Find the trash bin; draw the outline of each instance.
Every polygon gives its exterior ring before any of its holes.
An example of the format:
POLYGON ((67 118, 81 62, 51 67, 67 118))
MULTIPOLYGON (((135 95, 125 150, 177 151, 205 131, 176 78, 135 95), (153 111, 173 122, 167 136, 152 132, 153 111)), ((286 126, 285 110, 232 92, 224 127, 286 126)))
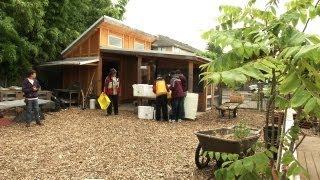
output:
POLYGON ((90 99, 90 109, 95 109, 96 103, 96 99, 90 99))

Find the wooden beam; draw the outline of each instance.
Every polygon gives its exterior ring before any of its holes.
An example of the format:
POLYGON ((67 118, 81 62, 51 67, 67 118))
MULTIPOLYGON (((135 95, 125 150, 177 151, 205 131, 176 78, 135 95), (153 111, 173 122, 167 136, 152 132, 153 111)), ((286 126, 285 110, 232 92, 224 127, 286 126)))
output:
POLYGON ((188 90, 189 92, 193 92, 193 66, 194 68, 193 63, 192 61, 189 61, 188 66, 188 90))
POLYGON ((141 75, 142 75, 141 71, 142 57, 139 56, 137 59, 137 83, 140 84, 142 83, 142 79, 141 75))
POLYGON ((100 95, 102 90, 102 83, 103 85, 102 80, 102 65, 103 67, 102 59, 103 58, 99 57, 98 67, 95 69, 97 69, 97 73, 95 73, 96 75, 97 84, 96 82, 97 85, 96 90, 97 95, 100 95))

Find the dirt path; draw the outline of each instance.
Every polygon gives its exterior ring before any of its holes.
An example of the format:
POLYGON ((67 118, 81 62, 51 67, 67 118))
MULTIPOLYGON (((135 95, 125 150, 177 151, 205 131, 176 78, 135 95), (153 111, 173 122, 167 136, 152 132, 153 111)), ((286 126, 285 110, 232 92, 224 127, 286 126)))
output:
POLYGON ((28 129, 22 124, 18 124, 8 127, 0 127, 0 179, 80 179, 91 178, 114 179, 207 179, 211 173, 211 169, 197 170, 194 163, 194 152, 198 141, 193 132, 200 130, 206 130, 224 126, 229 126, 242 120, 252 125, 263 127, 263 116, 260 112, 249 110, 240 110, 239 117, 235 120, 218 121, 215 111, 205 113, 195 121, 171 124, 164 122, 158 122, 150 120, 138 120, 134 114, 127 112, 121 112, 121 115, 107 117, 100 111, 83 111, 75 109, 70 109, 46 116, 45 126, 41 127, 33 125, 28 129))

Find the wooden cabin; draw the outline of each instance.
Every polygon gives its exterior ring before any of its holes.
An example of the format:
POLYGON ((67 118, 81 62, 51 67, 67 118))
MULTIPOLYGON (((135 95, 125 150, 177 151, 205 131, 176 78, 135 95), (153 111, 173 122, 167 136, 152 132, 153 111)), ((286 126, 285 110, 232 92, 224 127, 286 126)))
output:
POLYGON ((60 88, 67 88, 73 83, 78 82, 82 89, 86 90, 92 77, 95 92, 98 96, 103 89, 105 78, 111 68, 115 68, 118 72, 121 89, 120 103, 131 102, 135 99, 133 96, 133 90, 132 85, 137 83, 152 84, 155 78, 157 73, 166 74, 174 70, 179 69, 185 74, 188 80, 188 91, 200 94, 198 111, 204 111, 212 106, 213 99, 211 98, 212 88, 205 88, 199 77, 200 71, 199 66, 209 61, 208 59, 189 53, 165 52, 151 49, 157 38, 152 35, 130 27, 120 21, 107 16, 103 16, 98 20, 74 41, 61 53, 63 60, 51 62, 41 65, 46 67, 51 66, 59 66, 62 70, 62 84, 60 88))

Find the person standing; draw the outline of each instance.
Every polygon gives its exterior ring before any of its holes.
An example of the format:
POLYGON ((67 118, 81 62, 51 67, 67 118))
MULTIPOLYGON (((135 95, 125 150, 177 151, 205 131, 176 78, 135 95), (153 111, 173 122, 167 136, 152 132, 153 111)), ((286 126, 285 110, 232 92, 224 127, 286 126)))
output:
POLYGON ((180 77, 179 78, 181 81, 182 88, 185 96, 183 97, 182 102, 182 119, 185 119, 185 109, 184 104, 185 98, 187 94, 188 87, 187 86, 187 81, 186 77, 182 74, 180 70, 178 70, 180 69, 176 70, 176 74, 180 77))
POLYGON ((157 78, 154 83, 153 86, 153 91, 156 95, 156 120, 159 121, 161 120, 161 111, 162 113, 162 118, 164 121, 168 121, 168 110, 167 106, 168 102, 167 96, 169 89, 162 75, 158 74, 157 78))
POLYGON ((105 80, 104 91, 108 96, 111 102, 107 109, 107 115, 111 115, 112 113, 112 109, 114 110, 114 114, 117 115, 118 115, 118 98, 120 94, 120 87, 119 78, 116 77, 117 73, 117 71, 113 68, 112 68, 109 73, 105 80))
POLYGON ((25 100, 26 105, 27 115, 26 127, 30 127, 31 121, 33 120, 33 116, 35 118, 37 126, 38 125, 43 125, 40 120, 40 110, 38 100, 38 91, 39 91, 41 87, 37 79, 36 78, 36 71, 34 70, 30 70, 28 73, 28 77, 25 79, 24 80, 22 86, 22 90, 24 94, 25 100))
POLYGON ((178 74, 174 74, 170 82, 170 89, 172 92, 171 96, 172 98, 172 104, 173 122, 177 121, 178 122, 182 122, 183 115, 182 113, 183 103, 183 99, 185 95, 183 90, 182 83, 180 79, 178 74))

